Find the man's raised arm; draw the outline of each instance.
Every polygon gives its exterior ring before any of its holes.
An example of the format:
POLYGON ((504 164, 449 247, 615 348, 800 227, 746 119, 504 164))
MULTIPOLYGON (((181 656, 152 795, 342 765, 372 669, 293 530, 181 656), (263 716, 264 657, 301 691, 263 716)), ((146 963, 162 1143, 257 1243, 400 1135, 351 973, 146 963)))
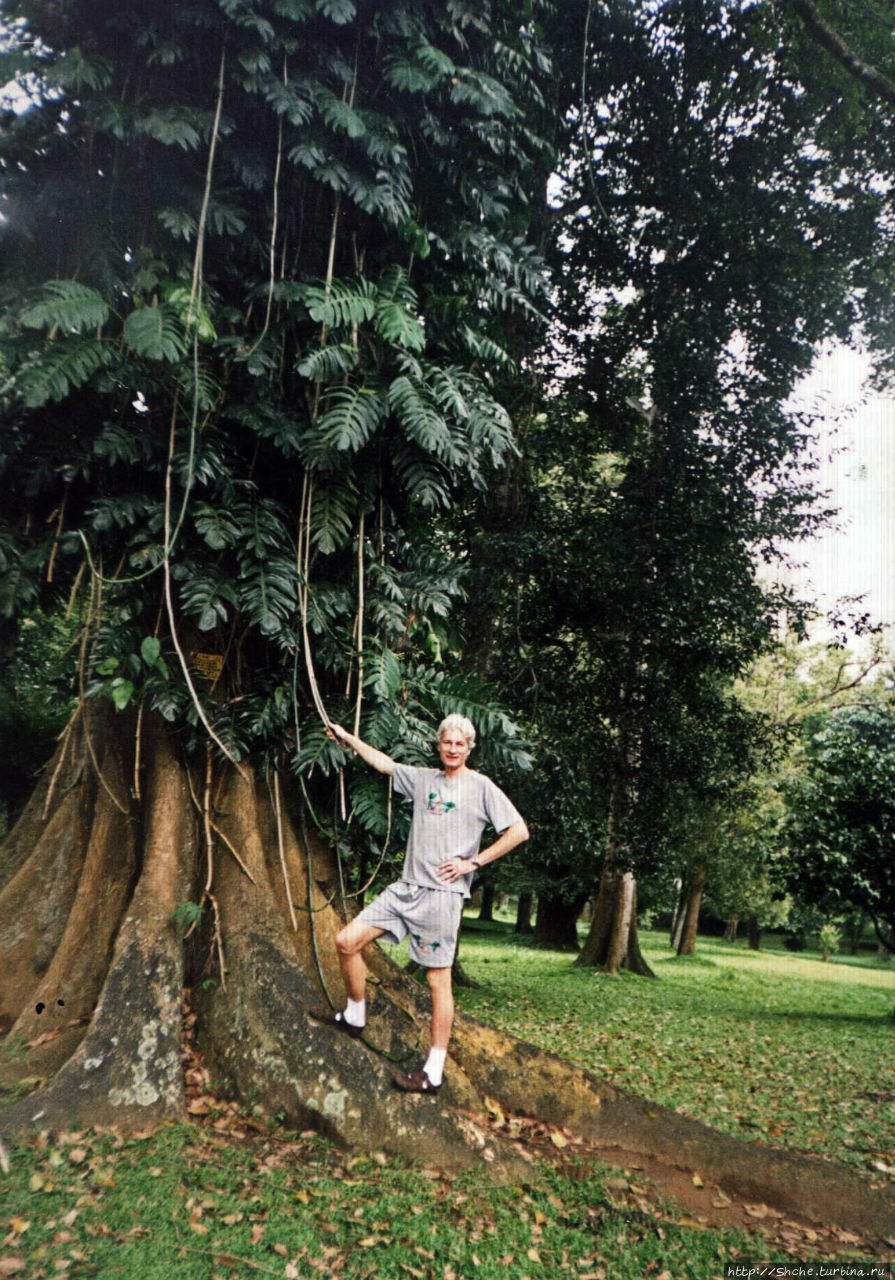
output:
POLYGON ((334 723, 330 725, 330 736, 349 747, 367 763, 383 774, 391 775, 395 768, 395 761, 385 753, 373 747, 349 732, 340 725, 334 723))

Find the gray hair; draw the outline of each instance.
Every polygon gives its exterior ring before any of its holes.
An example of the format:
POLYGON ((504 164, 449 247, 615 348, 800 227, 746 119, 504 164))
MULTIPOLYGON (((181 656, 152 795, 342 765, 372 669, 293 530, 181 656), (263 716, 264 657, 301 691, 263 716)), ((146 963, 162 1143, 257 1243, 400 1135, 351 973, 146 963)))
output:
POLYGON ((440 742, 445 733, 452 731, 460 732, 465 737, 470 750, 475 746, 476 736, 476 731, 474 726, 468 718, 456 713, 452 713, 445 717, 438 727, 437 736, 437 741, 440 742))

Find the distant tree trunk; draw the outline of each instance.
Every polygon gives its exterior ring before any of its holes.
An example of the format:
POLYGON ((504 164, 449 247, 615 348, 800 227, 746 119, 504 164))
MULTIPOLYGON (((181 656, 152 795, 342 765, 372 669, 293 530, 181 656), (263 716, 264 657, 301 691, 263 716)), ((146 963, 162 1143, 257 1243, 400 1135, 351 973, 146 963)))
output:
POLYGON ((495 903, 496 893, 495 886, 491 883, 484 883, 482 890, 482 899, 478 917, 479 921, 488 922, 492 922, 494 918, 493 913, 495 903))
POLYGON ((725 940, 732 943, 736 941, 739 927, 739 919, 737 915, 733 915, 729 918, 724 935, 725 940))
POLYGON ((877 959, 882 962, 887 963, 892 960, 893 953, 881 940, 878 944, 877 955, 877 959))
POLYGON ((560 951, 578 951, 577 920, 586 898, 586 894, 581 894, 571 902, 565 899, 542 892, 538 896, 538 903, 533 938, 533 945, 560 951))
POLYGON ((706 880, 706 871, 704 866, 699 866, 687 877, 685 893, 686 903, 677 954, 681 957, 695 953, 700 908, 706 880))
POLYGON ((622 968, 641 976, 656 977, 640 950, 636 916, 636 880, 631 872, 612 872, 604 869, 593 922, 583 948, 575 962, 576 966, 588 966, 601 968, 608 974, 617 975, 622 968))
POLYGON ((748 936, 748 945, 751 950, 760 950, 761 943, 762 929, 756 918, 752 918, 747 922, 748 936))
POLYGON ((636 883, 633 873, 627 868, 628 852, 623 835, 633 802, 629 784, 629 769, 626 750, 622 750, 613 770, 606 838, 606 851, 599 889, 590 930, 575 965, 602 968, 607 974, 616 975, 624 968, 641 976, 656 977, 640 950, 636 914, 636 883))
POLYGON ((530 892, 524 892, 519 895, 514 933, 528 935, 533 932, 531 917, 534 895, 530 892))
POLYGON ((676 952, 680 943, 683 926, 685 899, 684 894, 683 880, 679 878, 675 880, 676 897, 670 932, 669 945, 676 952))

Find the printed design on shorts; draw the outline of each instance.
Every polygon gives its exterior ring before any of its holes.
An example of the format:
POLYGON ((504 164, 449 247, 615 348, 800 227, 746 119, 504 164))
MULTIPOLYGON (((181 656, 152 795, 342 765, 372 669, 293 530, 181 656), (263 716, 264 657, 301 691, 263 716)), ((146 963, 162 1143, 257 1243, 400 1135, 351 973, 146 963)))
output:
POLYGON ((446 800, 435 791, 431 791, 428 795, 427 807, 427 811, 437 816, 444 816, 457 807, 454 801, 446 800))
POLYGON ((414 942, 419 950, 425 954, 434 954, 441 944, 438 940, 430 941, 424 940, 421 935, 415 933, 411 933, 414 942))

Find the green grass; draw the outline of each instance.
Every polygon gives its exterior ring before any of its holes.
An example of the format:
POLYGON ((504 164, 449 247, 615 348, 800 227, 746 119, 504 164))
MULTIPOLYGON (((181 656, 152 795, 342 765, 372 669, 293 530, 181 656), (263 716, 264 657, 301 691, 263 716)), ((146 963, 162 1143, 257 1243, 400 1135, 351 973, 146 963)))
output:
POLYGON ((152 1280, 210 1280, 215 1277, 332 1275, 402 1280, 409 1276, 493 1280, 569 1276, 633 1280, 663 1272, 703 1280, 723 1274, 724 1260, 774 1255, 742 1233, 719 1234, 662 1221, 638 1209, 617 1208, 606 1193, 603 1174, 582 1168, 572 1177, 545 1170, 541 1186, 494 1187, 485 1169, 450 1179, 382 1156, 349 1157, 318 1137, 277 1135, 229 1146, 212 1132, 182 1125, 142 1140, 80 1134, 72 1141, 33 1143, 14 1152, 13 1172, 0 1180, 0 1222, 7 1238, 0 1255, 21 1259, 28 1279, 60 1275, 152 1280))
POLYGON ((696 955, 680 960, 669 951, 664 934, 645 934, 644 951, 660 980, 655 982, 624 975, 617 979, 574 967, 570 956, 514 944, 508 925, 481 927, 467 920, 462 939, 463 966, 483 987, 459 992, 459 1005, 471 1014, 571 1059, 606 1079, 735 1134, 773 1144, 825 1153, 879 1175, 878 1165, 895 1166, 895 971, 869 959, 863 964, 823 962, 805 953, 748 950, 744 945, 700 938, 696 955))
MULTIPOLYGON (((182 1124, 141 1140, 102 1133, 41 1135, 13 1150, 11 1173, 0 1176, 0 1273, 25 1277, 82 1276, 151 1280, 235 1280, 253 1276, 450 1280, 538 1280, 565 1275, 606 1280, 716 1280, 727 1262, 768 1263, 787 1261, 758 1237, 704 1230, 656 1214, 645 1205, 616 1206, 607 1192, 605 1169, 579 1166, 562 1175, 548 1168, 532 1186, 494 1187, 485 1169, 450 1179, 384 1155, 353 1157, 313 1134, 291 1135, 273 1128, 267 1136, 235 1142, 210 1130, 182 1124), (2 1271, 9 1257, 22 1263, 19 1273, 2 1271)), ((515 944, 506 922, 484 928, 468 920, 461 941, 464 966, 483 986, 457 993, 461 1008, 585 1065, 597 1074, 747 1138, 828 1152, 868 1170, 874 1161, 895 1165, 894 1058, 895 973, 877 965, 826 964, 809 957, 700 940, 696 957, 673 959, 659 934, 646 936, 646 953, 662 980, 610 979, 572 967, 571 957, 515 944)))

